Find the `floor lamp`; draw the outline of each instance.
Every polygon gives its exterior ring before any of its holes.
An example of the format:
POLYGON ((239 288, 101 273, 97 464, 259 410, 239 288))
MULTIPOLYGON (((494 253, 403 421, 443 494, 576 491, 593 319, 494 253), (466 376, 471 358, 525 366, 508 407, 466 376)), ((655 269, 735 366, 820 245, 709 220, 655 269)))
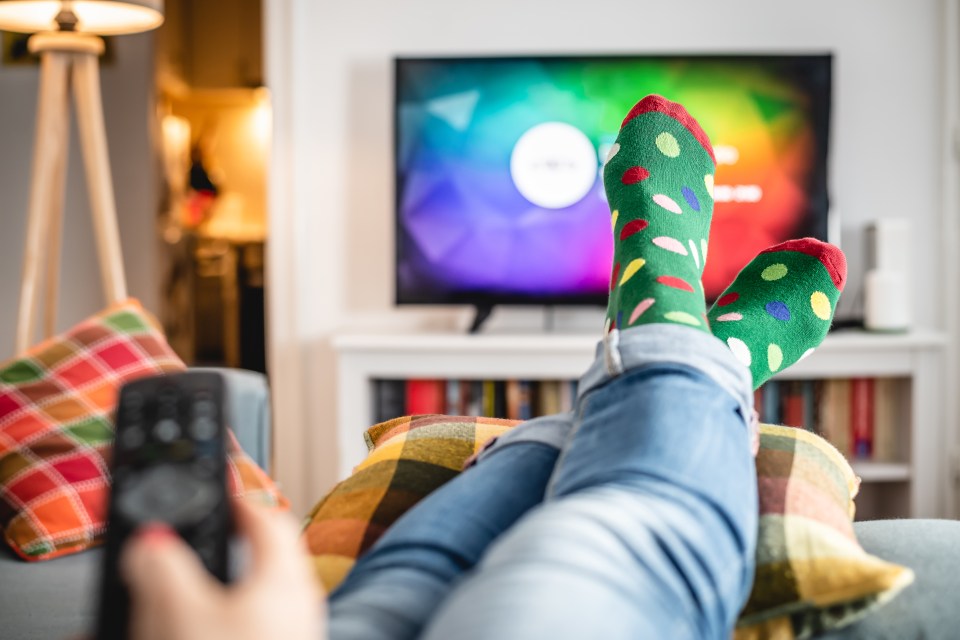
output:
POLYGON ((124 300, 127 294, 117 223, 115 200, 109 162, 101 97, 98 59, 105 47, 100 36, 136 33, 155 28, 163 22, 163 0, 0 0, 0 30, 35 34, 28 41, 29 50, 41 58, 39 98, 26 239, 16 333, 16 353, 22 353, 32 344, 40 297, 40 280, 45 270, 44 326, 47 337, 53 334, 55 322, 64 195, 69 135, 69 106, 71 86, 75 104, 103 285, 108 304, 124 300))

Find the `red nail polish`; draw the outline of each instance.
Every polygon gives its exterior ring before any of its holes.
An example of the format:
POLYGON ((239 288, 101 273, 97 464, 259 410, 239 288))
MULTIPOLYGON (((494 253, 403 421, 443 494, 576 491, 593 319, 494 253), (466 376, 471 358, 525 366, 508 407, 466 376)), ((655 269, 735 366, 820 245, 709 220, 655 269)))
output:
POLYGON ((137 535, 139 539, 149 544, 162 544, 174 538, 177 534, 168 526, 161 523, 150 523, 141 528, 137 535))

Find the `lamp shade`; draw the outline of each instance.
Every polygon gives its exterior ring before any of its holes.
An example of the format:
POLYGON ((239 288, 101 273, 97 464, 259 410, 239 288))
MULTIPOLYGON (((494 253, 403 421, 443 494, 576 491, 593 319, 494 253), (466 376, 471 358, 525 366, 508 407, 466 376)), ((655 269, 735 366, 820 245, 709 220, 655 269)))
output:
POLYGON ((162 24, 164 17, 164 4, 162 0, 0 0, 0 30, 30 33, 58 30, 57 17, 63 9, 71 10, 77 19, 75 31, 100 35, 115 35, 135 33, 151 30, 162 24))

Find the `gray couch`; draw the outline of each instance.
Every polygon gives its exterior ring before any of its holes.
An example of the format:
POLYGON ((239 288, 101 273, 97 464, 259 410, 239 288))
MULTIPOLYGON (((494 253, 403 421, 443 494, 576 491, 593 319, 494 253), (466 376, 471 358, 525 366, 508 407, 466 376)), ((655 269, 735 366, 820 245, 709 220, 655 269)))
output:
MULTIPOLYGON (((820 636, 832 640, 928 640, 960 638, 960 603, 957 599, 957 588, 960 584, 960 522, 932 520, 892 520, 856 523, 857 535, 867 551, 885 559, 912 567, 917 575, 917 581, 891 603, 857 623, 838 631, 820 636)), ((0 544, 0 638, 7 640, 55 640, 81 637, 89 633, 92 626, 99 568, 102 560, 100 549, 39 563, 24 563, 0 544)), ((270 419, 267 388, 262 376, 247 372, 227 371, 234 430, 244 450, 264 468, 269 458, 270 419)))
MULTIPOLYGON (((0 541, 0 640, 76 640, 92 633, 100 570, 102 562, 102 550, 96 549, 44 562, 28 563, 18 558, 0 541)), ((270 422, 269 397, 265 379, 261 374, 237 370, 221 370, 227 379, 230 423, 242 448, 261 467, 266 468, 270 455, 270 422)))

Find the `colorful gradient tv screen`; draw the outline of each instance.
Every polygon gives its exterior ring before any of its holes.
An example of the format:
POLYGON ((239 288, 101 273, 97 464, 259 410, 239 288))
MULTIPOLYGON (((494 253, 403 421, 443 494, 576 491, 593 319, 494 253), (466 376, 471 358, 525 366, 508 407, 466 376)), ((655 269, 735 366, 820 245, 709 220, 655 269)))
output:
POLYGON ((626 113, 644 95, 655 93, 684 104, 711 138, 718 164, 715 179, 715 209, 703 285, 708 300, 714 299, 757 252, 785 239, 807 236, 828 239, 827 152, 831 95, 831 55, 743 56, 670 55, 625 57, 401 58, 395 65, 396 241, 396 301, 401 304, 606 304, 613 251, 609 213, 602 183, 602 164, 626 113))

